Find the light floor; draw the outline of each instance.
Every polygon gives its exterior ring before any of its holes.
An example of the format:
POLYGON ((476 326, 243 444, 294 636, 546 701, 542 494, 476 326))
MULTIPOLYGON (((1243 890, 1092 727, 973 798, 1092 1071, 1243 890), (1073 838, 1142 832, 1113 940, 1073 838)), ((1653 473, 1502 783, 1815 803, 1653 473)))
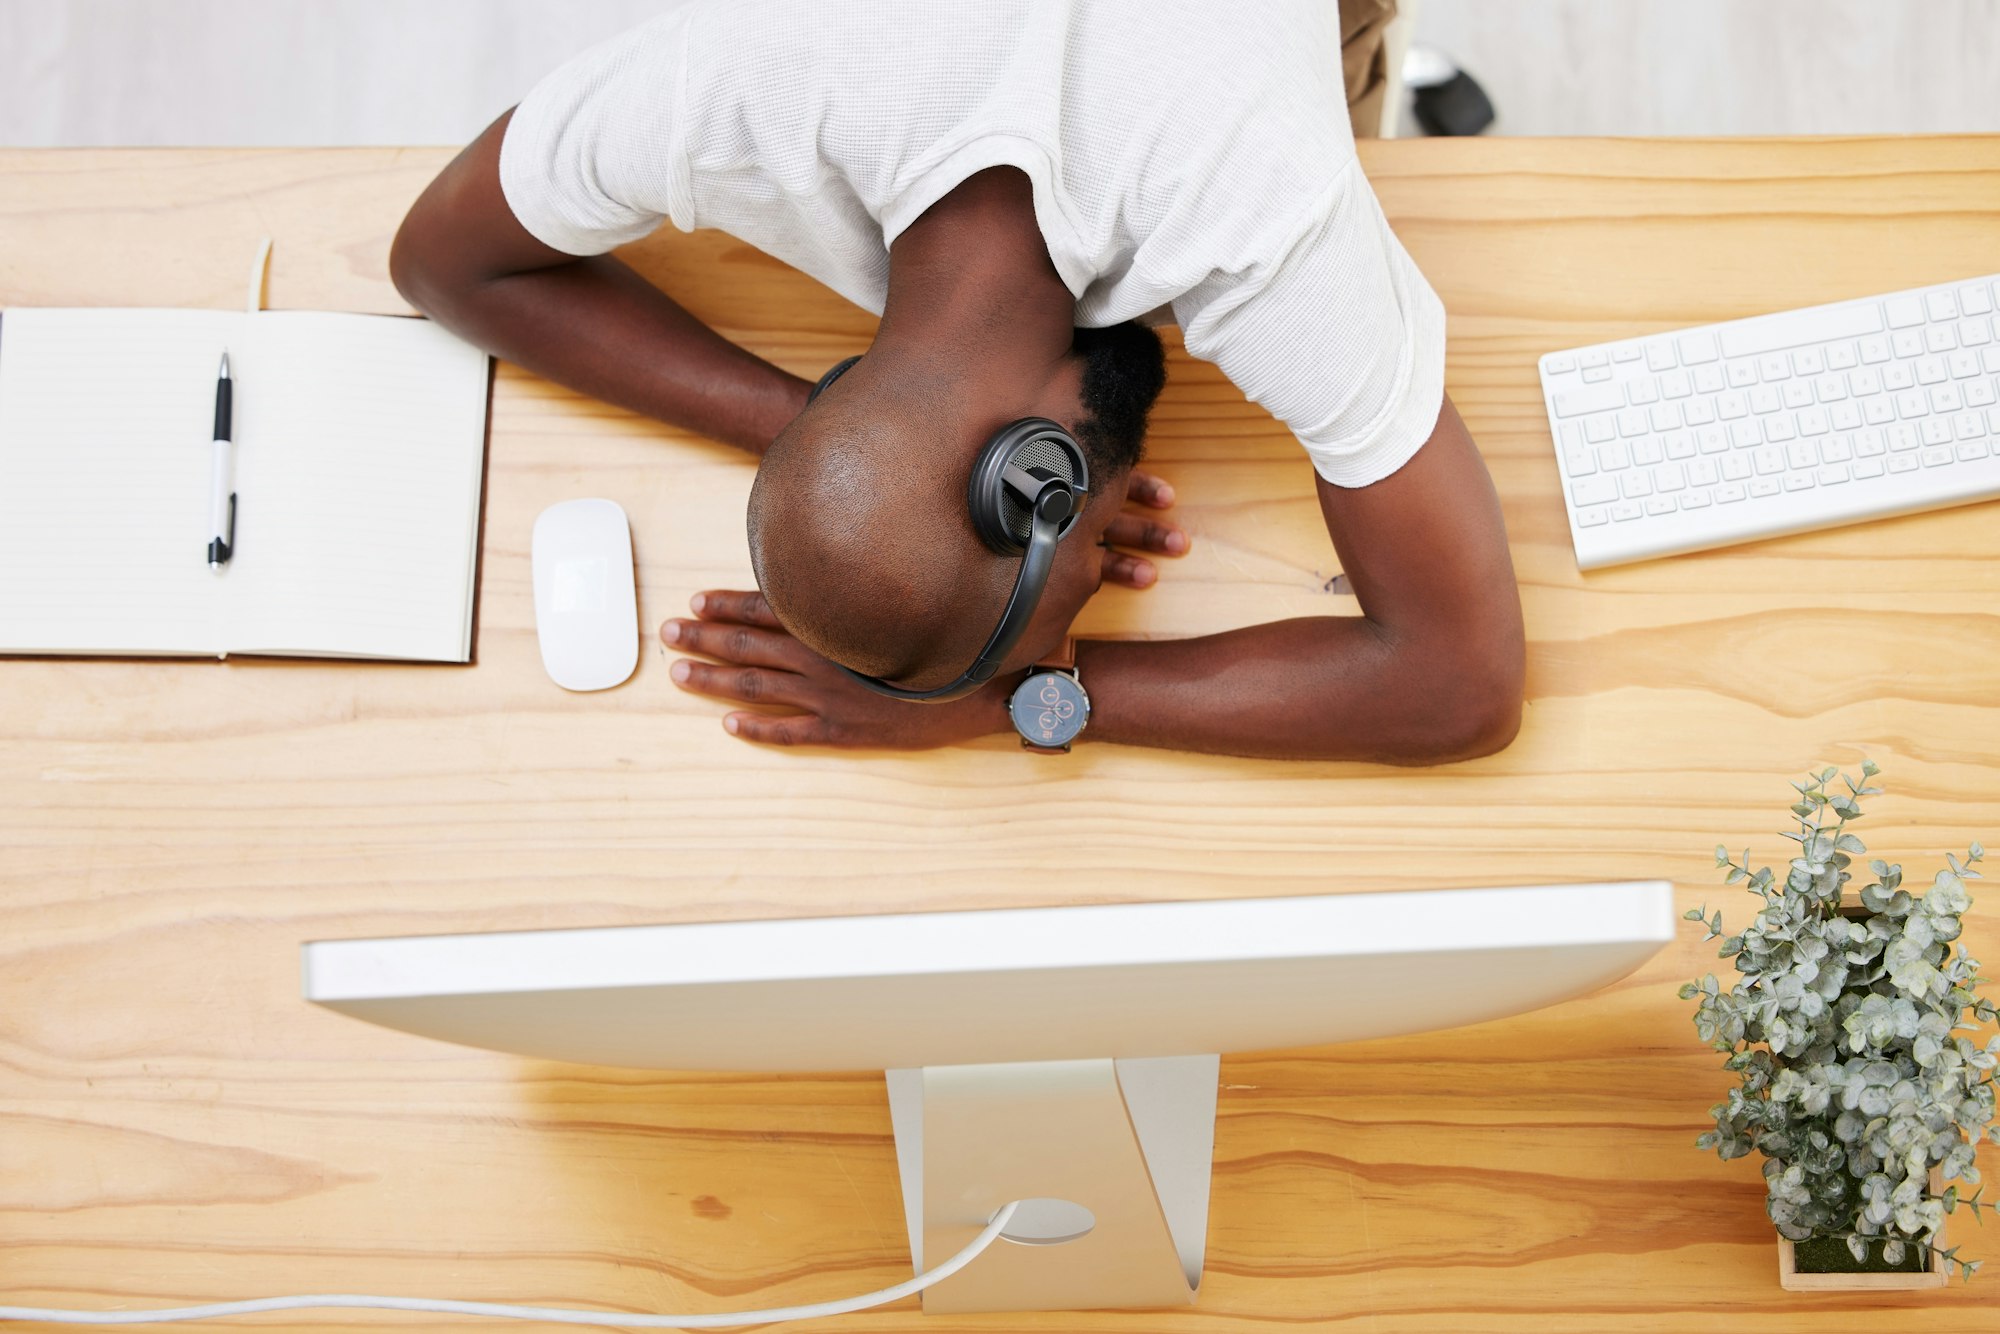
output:
MULTIPOLYGON (((658 0, 40 0, 0 0, 0 145, 225 144, 433 144, 465 141, 562 58, 659 10, 658 0)), ((1488 88, 1501 112, 1496 132, 1519 134, 1765 134, 2000 131, 2000 0, 1449 0, 1416 0, 1414 36, 1448 50, 1488 88)))

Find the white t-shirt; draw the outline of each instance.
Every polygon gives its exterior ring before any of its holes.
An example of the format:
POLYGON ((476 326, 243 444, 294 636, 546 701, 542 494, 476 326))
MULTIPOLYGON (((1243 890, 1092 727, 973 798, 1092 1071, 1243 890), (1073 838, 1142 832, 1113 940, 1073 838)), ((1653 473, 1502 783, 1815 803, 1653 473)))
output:
POLYGON ((887 294, 890 245, 921 213, 976 171, 1007 164, 1031 178, 1036 218, 1057 272, 1076 297, 1075 323, 1102 327, 1170 307, 1192 355, 1208 360, 1297 434, 1326 480, 1353 488, 1394 473, 1428 438, 1442 405, 1444 309, 1389 228, 1358 165, 1345 109, 1336 6, 1331 0, 984 0, 929 4, 874 0, 692 0, 560 67, 523 99, 504 138, 499 174, 507 201, 528 232, 566 254, 599 254, 644 236, 668 219, 679 229, 720 228, 801 270, 878 315, 887 294))

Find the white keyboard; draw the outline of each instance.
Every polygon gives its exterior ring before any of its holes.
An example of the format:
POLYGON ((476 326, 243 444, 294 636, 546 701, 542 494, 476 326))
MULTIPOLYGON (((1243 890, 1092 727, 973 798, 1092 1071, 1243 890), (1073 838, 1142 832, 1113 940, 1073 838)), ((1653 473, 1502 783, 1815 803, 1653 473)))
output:
POLYGON ((1540 371, 1579 568, 1589 569, 2000 496, 2000 276, 1991 276, 1544 355, 1540 371))

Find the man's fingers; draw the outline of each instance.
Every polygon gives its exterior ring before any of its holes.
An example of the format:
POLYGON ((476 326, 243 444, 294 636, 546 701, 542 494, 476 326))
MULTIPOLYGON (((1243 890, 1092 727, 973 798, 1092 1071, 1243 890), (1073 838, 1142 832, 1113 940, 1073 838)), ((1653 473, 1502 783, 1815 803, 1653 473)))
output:
POLYGON ((1135 470, 1130 475, 1128 486, 1128 498, 1155 508, 1168 508, 1174 503, 1174 491, 1170 485, 1157 476, 1143 471, 1135 470))
POLYGON ((661 641, 670 647, 735 664, 798 670, 808 661, 810 652, 784 632, 731 621, 706 621, 677 619, 665 622, 660 629, 661 641))
POLYGON ((727 715, 723 725, 733 735, 757 743, 781 746, 825 745, 832 744, 825 721, 817 715, 801 714, 782 716, 740 712, 727 715))
POLYGON ((725 621, 758 626, 770 629, 783 629, 761 593, 756 591, 708 590, 694 594, 690 604, 695 615, 705 621, 725 621))
POLYGON ((720 666, 682 658, 673 664, 669 674, 676 683, 696 693, 747 703, 772 704, 793 707, 810 707, 807 702, 808 688, 804 678, 794 673, 766 668, 734 665, 720 666))
POLYGON ((1121 512, 1106 527, 1104 539, 1108 545, 1132 548, 1176 556, 1185 554, 1190 544, 1189 535, 1175 524, 1156 521, 1137 513, 1121 512))
POLYGON ((1157 579, 1157 571, 1150 561, 1118 551, 1108 551, 1104 558, 1102 570, 1105 581, 1137 589, 1149 588, 1157 579))

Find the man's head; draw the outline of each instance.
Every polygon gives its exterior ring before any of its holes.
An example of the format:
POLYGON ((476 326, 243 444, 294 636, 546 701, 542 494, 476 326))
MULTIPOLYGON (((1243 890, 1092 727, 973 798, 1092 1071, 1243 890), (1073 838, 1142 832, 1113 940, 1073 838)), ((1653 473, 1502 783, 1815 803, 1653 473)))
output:
POLYGON ((1067 428, 1087 455, 1091 485, 1089 503, 1058 549, 1056 563, 1034 619, 1004 669, 1026 666, 1054 646, 1100 581, 1101 534, 1123 504, 1128 476, 1140 457, 1147 415, 1164 382, 1164 358, 1158 336, 1134 324, 1075 331, 1070 348, 1051 360, 999 344, 989 349, 876 346, 778 436, 760 467, 749 510, 751 554, 761 588, 776 615, 795 636, 823 657, 918 690, 944 684, 966 668, 994 629, 1020 566, 1019 557, 995 554, 975 534, 967 506, 967 485, 974 458, 996 430, 1021 416, 1046 416, 1067 428))

